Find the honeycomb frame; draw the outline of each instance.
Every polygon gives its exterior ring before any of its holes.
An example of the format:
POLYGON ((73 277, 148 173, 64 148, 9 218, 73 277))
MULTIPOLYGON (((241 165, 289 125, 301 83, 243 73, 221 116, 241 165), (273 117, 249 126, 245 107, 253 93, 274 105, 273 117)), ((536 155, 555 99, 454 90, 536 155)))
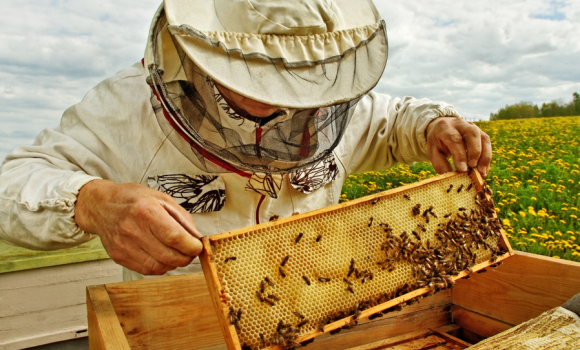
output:
MULTIPOLYGON (((305 343, 324 333, 335 332, 354 324, 357 320, 377 315, 436 291, 432 284, 401 293, 400 285, 417 285, 417 274, 410 261, 395 262, 393 271, 381 269, 377 262, 384 253, 377 245, 385 234, 385 222, 398 234, 402 231, 414 233, 406 239, 420 246, 436 241, 436 228, 449 220, 443 213, 454 212, 452 218, 462 214, 457 208, 467 211, 476 208, 477 193, 484 193, 485 183, 477 170, 471 170, 468 174, 453 172, 387 191, 299 215, 203 238, 204 248, 200 258, 208 286, 228 349, 283 349, 271 337, 283 327, 309 320, 308 324, 298 328, 294 343, 305 343), (360 311, 358 305, 389 291, 392 298, 371 304, 360 311), (330 313, 344 312, 351 309, 350 305, 356 305, 356 309, 344 317, 322 324, 330 313), (362 270, 373 272, 363 278, 352 276, 353 264, 362 270), (417 223, 426 226, 426 231, 417 236, 417 223), (421 203, 419 214, 413 216, 413 207, 421 203), (243 249, 260 247, 245 255, 243 249), (362 235, 367 244, 351 244, 359 241, 362 235), (434 206, 432 218, 427 211, 429 206, 434 206), (347 215, 347 220, 337 220, 347 215)), ((497 235, 485 241, 494 248, 471 250, 476 253, 468 269, 459 271, 448 279, 449 283, 496 264, 514 253, 504 232, 502 228, 497 235), (496 249, 503 254, 494 256, 488 249, 496 249)), ((486 200, 492 201, 490 195, 484 194, 486 200)), ((491 216, 498 220, 495 210, 491 216)))

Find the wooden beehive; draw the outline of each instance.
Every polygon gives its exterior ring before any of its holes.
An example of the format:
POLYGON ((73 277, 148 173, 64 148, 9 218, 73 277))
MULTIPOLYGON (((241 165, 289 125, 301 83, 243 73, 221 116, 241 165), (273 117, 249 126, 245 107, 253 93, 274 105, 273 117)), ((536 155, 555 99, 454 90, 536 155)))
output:
POLYGON ((323 209, 268 223, 204 238, 204 251, 200 257, 208 285, 228 349, 291 348, 323 334, 354 326, 360 318, 380 317, 385 313, 419 301, 425 295, 449 288, 459 279, 490 266, 495 266, 513 253, 493 208, 493 204, 483 180, 476 170, 468 174, 450 173, 421 182, 323 209))

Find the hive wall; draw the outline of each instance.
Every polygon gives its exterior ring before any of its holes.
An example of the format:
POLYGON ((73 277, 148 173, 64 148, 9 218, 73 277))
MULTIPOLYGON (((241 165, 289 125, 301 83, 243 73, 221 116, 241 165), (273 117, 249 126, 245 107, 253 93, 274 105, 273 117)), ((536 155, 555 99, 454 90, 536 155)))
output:
MULTIPOLYGON (((465 174, 456 174, 402 191, 389 192, 311 216, 301 217, 277 224, 261 225, 234 235, 221 235, 214 239, 210 238, 213 249, 213 261, 229 313, 229 322, 235 323, 240 344, 245 344, 247 348, 258 349, 280 344, 290 347, 292 343, 285 342, 280 333, 290 332, 297 337, 324 330, 324 325, 341 317, 358 314, 364 308, 375 306, 430 282, 418 268, 425 265, 425 259, 418 251, 440 252, 447 247, 446 257, 459 254, 451 242, 440 243, 442 227, 452 220, 480 207, 476 202, 476 188, 481 188, 481 183, 473 187, 471 178, 465 174), (400 256, 404 246, 415 255, 408 253, 406 259, 400 256), (413 216, 413 207, 421 203, 420 213, 413 216), (432 214, 422 215, 432 205, 432 214), (285 256, 289 257, 280 272, 280 268, 285 256), (425 233, 418 224, 425 226, 425 233)), ((499 235, 485 237, 486 246, 473 245, 467 248, 472 252, 470 266, 484 262, 497 255, 499 235)), ((433 290, 444 288, 432 285, 433 290)))

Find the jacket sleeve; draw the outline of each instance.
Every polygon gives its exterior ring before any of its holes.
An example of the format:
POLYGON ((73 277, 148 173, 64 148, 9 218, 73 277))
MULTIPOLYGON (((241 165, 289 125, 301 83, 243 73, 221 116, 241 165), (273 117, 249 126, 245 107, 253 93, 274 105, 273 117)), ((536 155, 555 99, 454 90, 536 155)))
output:
MULTIPOLYGON (((135 126, 147 122, 144 116, 152 115, 148 87, 144 81, 143 70, 140 64, 122 71, 93 88, 80 103, 66 110, 57 128, 43 130, 32 146, 19 147, 9 154, 0 169, 0 239, 10 244, 38 250, 49 250, 65 248, 80 244, 94 238, 77 226, 74 219, 74 207, 80 187, 92 180, 102 178, 120 182, 139 182, 139 174, 128 169, 146 169, 147 163, 146 156, 155 145, 144 144, 141 129, 135 126), (140 144, 141 148, 123 140, 124 136, 140 144)), ((159 145, 153 136, 151 143, 159 145)), ((156 121, 152 127, 159 128, 156 121)))
POLYGON ((409 164, 419 161, 427 161, 427 142, 425 134, 426 129, 431 120, 440 117, 461 117, 454 107, 442 102, 436 102, 426 99, 416 99, 411 97, 399 98, 392 98, 387 95, 371 92, 360 100, 354 112, 347 130, 340 145, 335 152, 345 168, 348 174, 390 168, 399 162, 409 164))

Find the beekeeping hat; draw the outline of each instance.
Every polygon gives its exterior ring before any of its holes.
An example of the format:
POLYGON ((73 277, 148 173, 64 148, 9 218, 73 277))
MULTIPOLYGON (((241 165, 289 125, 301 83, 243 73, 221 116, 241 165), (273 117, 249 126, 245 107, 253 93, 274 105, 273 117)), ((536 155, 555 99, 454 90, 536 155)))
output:
POLYGON ((359 98, 375 86, 384 70, 387 58, 387 41, 385 27, 371 0, 165 0, 152 22, 144 63, 150 74, 148 81, 154 92, 151 102, 161 127, 172 142, 188 159, 207 172, 217 172, 232 168, 253 173, 286 173, 318 164, 330 164, 332 152, 341 140, 359 98), (280 107, 280 114, 258 121, 239 116, 228 105, 215 87, 216 82, 232 91, 256 101, 280 107))
POLYGON ((297 108, 306 108, 332 105, 357 98, 375 86, 381 76, 387 61, 387 42, 385 26, 371 0, 165 0, 164 8, 169 31, 186 54, 195 64, 215 81, 231 90, 249 98, 266 104, 297 108))

